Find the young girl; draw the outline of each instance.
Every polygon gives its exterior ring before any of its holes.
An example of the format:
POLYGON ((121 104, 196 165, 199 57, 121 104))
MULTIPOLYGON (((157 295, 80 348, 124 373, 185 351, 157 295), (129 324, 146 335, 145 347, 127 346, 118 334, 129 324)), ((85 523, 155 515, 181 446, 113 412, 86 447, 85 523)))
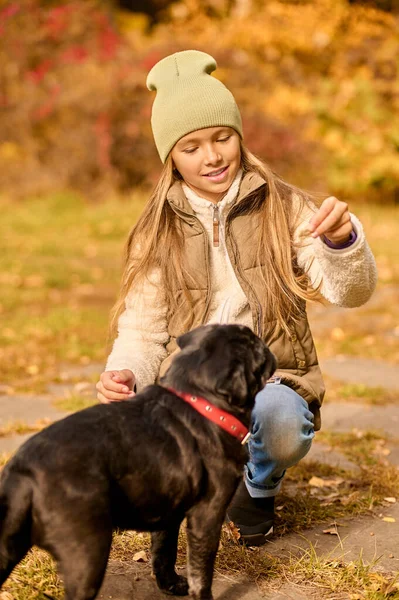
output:
POLYGON ((244 542, 252 545, 264 543, 273 530, 274 502, 286 470, 308 454, 315 431, 320 428, 320 407, 324 394, 324 386, 306 314, 305 303, 321 294, 333 304, 348 307, 360 306, 369 299, 376 285, 375 263, 359 220, 348 212, 348 205, 334 197, 327 197, 318 209, 305 192, 285 182, 244 146, 240 113, 232 95, 223 84, 210 74, 216 69, 215 59, 201 51, 189 50, 168 56, 155 65, 148 75, 147 88, 157 92, 152 111, 152 128, 157 148, 164 167, 159 182, 128 239, 121 296, 114 309, 112 325, 119 332, 97 387, 100 402, 121 401, 131 397, 165 372, 177 348, 176 337, 204 323, 240 323, 250 327, 263 338, 277 358, 278 370, 270 383, 257 395, 252 421, 249 456, 243 480, 228 511, 228 516, 238 528, 244 542))

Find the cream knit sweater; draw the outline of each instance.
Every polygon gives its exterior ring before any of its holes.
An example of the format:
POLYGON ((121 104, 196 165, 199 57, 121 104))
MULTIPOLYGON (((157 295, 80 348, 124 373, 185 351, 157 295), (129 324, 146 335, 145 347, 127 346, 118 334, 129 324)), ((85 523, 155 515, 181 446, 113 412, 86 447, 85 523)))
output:
MULTIPOLYGON (((346 307, 360 306, 369 299, 376 285, 377 273, 374 258, 368 245, 360 221, 351 213, 352 223, 358 237, 350 247, 343 249, 331 249, 319 238, 314 239, 309 236, 308 223, 314 211, 307 207, 299 215, 293 241, 298 245, 297 257, 298 265, 308 274, 312 285, 316 286, 321 282, 321 293, 331 303, 346 307)), ((155 382, 161 363, 168 355, 165 346, 169 340, 166 315, 167 308, 163 292, 158 283, 160 279, 159 272, 153 271, 148 278, 131 290, 126 299, 126 310, 121 314, 118 324, 118 334, 104 370, 130 369, 135 374, 137 390, 155 382)), ((237 195, 242 174, 240 170, 227 193, 219 203, 220 227, 220 241, 218 247, 213 246, 212 224, 214 203, 200 197, 183 183, 183 190, 197 217, 202 223, 208 234, 212 288, 211 302, 208 323, 238 323, 252 327, 252 315, 247 299, 237 279, 227 254, 225 243, 225 220, 230 207, 237 195)))

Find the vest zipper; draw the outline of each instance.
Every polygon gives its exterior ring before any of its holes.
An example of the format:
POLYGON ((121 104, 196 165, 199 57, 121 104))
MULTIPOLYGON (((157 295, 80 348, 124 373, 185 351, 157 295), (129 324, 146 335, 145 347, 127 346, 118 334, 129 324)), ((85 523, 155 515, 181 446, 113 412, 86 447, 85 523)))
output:
POLYGON ((219 235, 220 233, 220 216, 219 207, 216 203, 213 207, 213 246, 215 247, 219 247, 219 243, 220 239, 219 235))

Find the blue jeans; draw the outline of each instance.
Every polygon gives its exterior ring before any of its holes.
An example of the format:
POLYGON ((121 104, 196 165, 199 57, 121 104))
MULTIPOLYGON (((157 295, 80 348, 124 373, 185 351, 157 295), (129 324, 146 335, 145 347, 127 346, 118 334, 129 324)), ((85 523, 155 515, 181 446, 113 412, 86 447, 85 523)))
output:
POLYGON ((262 391, 257 394, 252 415, 251 432, 251 437, 248 444, 249 448, 249 460, 245 468, 245 481, 249 494, 253 497, 268 497, 275 496, 279 491, 286 469, 297 463, 309 452, 314 435, 313 414, 309 411, 307 402, 296 392, 290 388, 280 383, 269 383, 262 391))

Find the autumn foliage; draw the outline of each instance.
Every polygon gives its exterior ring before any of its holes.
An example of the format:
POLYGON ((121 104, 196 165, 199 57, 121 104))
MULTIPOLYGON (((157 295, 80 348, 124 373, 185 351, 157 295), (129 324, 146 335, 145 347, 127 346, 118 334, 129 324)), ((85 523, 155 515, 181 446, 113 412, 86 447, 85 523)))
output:
POLYGON ((397 200, 399 195, 399 86, 397 60, 399 52, 398 17, 367 5, 353 5, 345 0, 292 1, 282 0, 235 2, 188 0, 171 4, 161 23, 150 29, 146 16, 130 14, 94 0, 45 3, 38 0, 15 0, 0 5, 0 161, 0 192, 17 198, 62 189, 77 189, 93 197, 130 192, 133 187, 154 184, 161 166, 152 138, 150 120, 153 96, 144 85, 148 71, 164 55, 191 47, 205 51, 216 57, 219 67, 215 74, 232 90, 242 111, 246 145, 291 182, 345 197, 397 200))

